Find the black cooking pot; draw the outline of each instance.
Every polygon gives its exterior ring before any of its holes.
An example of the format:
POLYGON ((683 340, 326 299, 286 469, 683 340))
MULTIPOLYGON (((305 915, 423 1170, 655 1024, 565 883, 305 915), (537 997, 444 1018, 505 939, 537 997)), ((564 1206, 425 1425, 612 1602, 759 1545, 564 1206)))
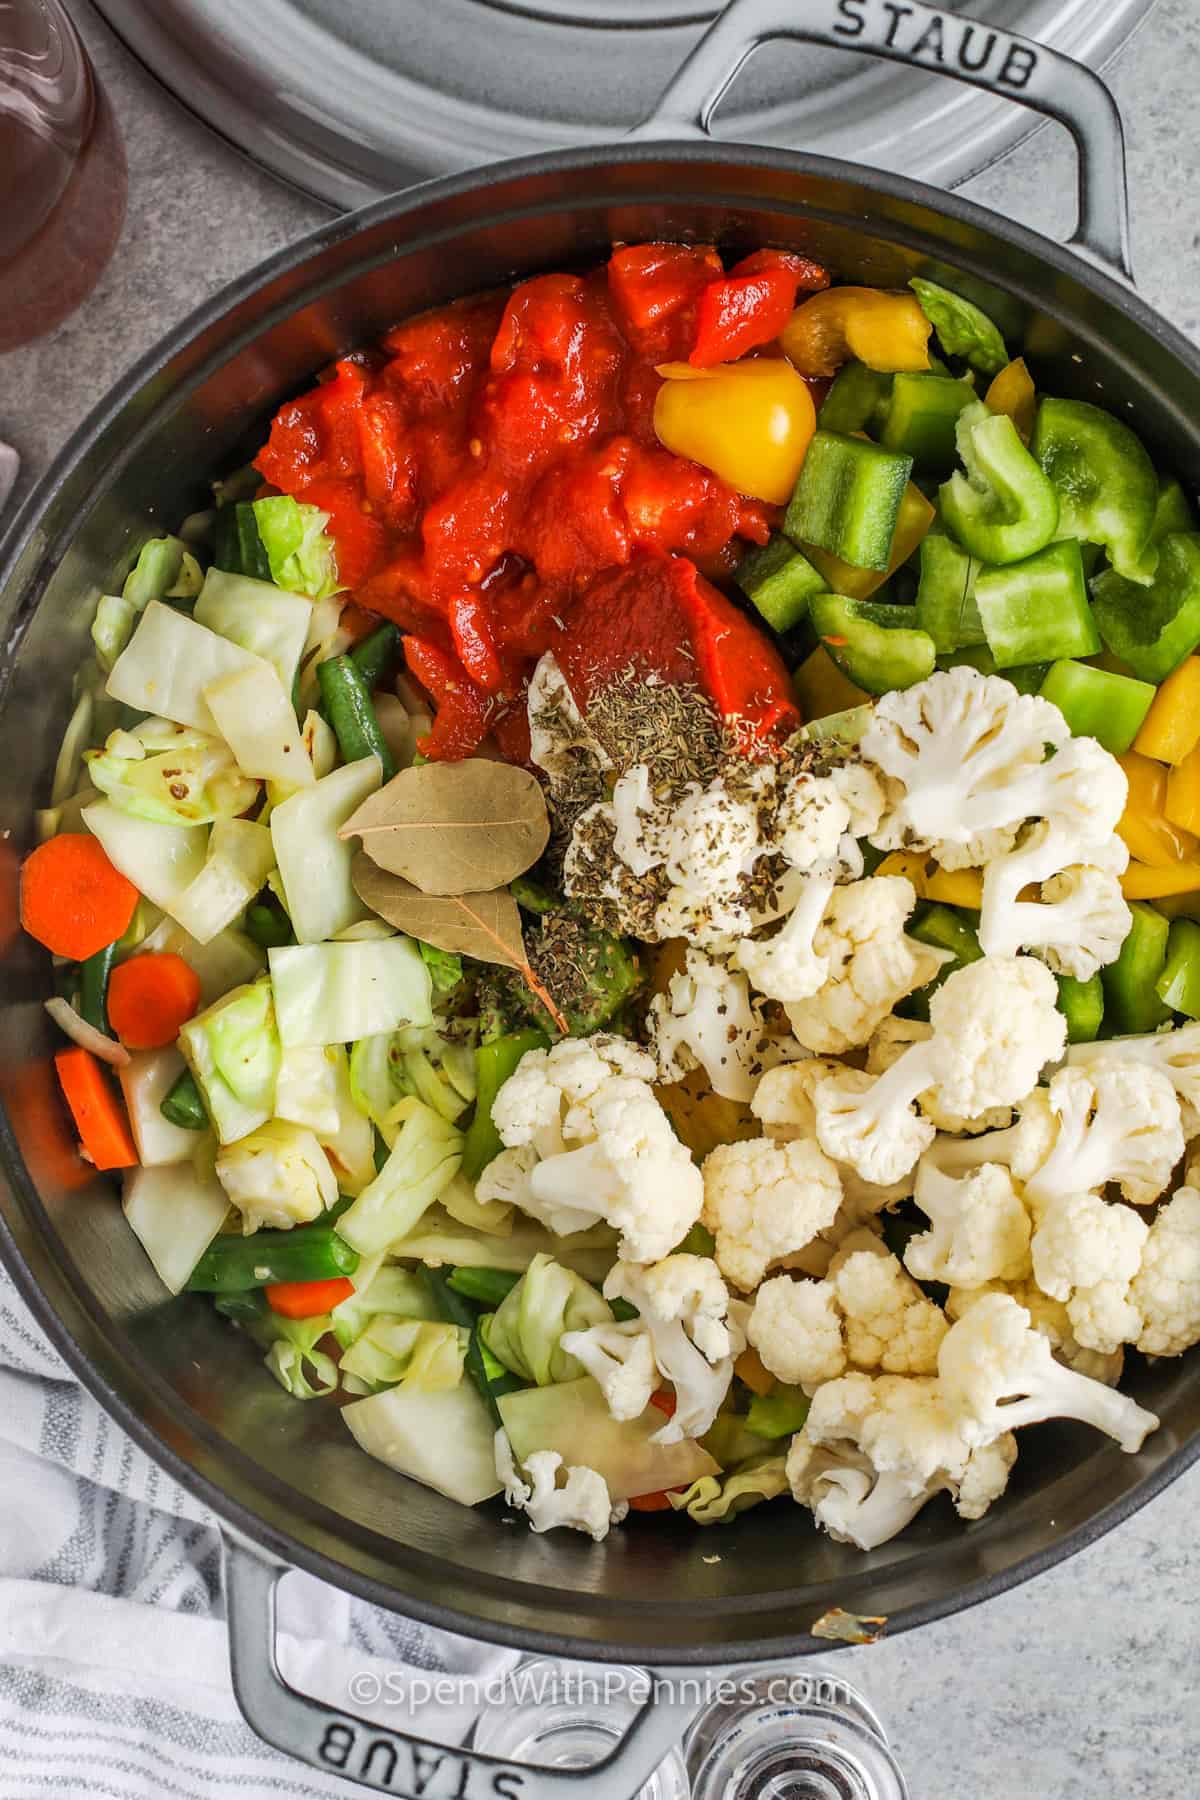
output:
MULTIPOLYGON (((335 355, 373 339, 400 317, 517 276, 604 259, 613 240, 714 239, 733 253, 764 243, 792 246, 828 264, 837 279, 897 287, 923 269, 986 297, 1049 390, 1095 400, 1136 422, 1161 465, 1200 486, 1200 356, 1128 286, 1120 119, 1102 82, 1064 57, 953 15, 862 0, 737 0, 693 55, 652 121, 623 145, 536 158, 425 186, 330 223, 218 295, 141 362, 100 406, 26 506, 0 553, 4 658, 0 696, 1 844, 10 891, 49 777, 97 594, 118 582, 141 542, 207 500, 206 482, 254 450, 274 409, 335 355), (952 73, 1062 119, 1080 145, 1080 229, 1069 251, 963 201, 904 180, 814 157, 703 142, 707 114, 754 44, 777 35, 863 49, 952 73)), ((727 1663, 829 1649, 809 1628, 831 1607, 886 1617, 893 1632, 965 1606, 1015 1583, 1099 1536, 1181 1472, 1200 1448, 1200 1365, 1191 1357, 1132 1369, 1126 1385, 1164 1421, 1136 1458, 1083 1428, 1060 1424, 1027 1431, 1008 1494, 980 1523, 965 1525, 937 1501, 898 1539, 866 1557, 817 1533, 799 1507, 755 1510, 703 1542, 686 1519, 632 1519, 600 1546, 569 1532, 546 1538, 501 1526, 498 1504, 468 1511, 365 1458, 331 1408, 293 1404, 202 1298, 166 1299, 106 1180, 81 1193, 53 1098, 46 956, 16 932, 5 950, 0 1039, 4 1191, 0 1198, 0 1252, 47 1333, 103 1405, 144 1448, 220 1518, 227 1533, 235 1680, 250 1722, 283 1748, 392 1792, 516 1795, 530 1790, 526 1773, 454 1759, 424 1788, 402 1743, 284 1690, 270 1655, 271 1596, 280 1569, 293 1564, 387 1607, 460 1632, 546 1652, 656 1665, 727 1663)), ((629 1792, 679 1729, 680 1713, 658 1710, 627 1741, 622 1769, 538 1777, 544 1788, 629 1792)))

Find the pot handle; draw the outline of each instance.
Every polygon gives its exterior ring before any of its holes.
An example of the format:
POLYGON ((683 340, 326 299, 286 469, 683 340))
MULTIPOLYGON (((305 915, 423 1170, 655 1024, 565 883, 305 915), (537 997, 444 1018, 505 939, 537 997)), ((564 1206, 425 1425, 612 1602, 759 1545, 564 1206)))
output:
POLYGON ((224 1573, 233 1691, 244 1718, 261 1739, 316 1769, 405 1800, 620 1800, 636 1794, 680 1738, 702 1701, 648 1675, 656 1690, 606 1760, 585 1768, 537 1767, 513 1763, 460 1746, 449 1746, 370 1722, 292 1688, 282 1677, 276 1655, 276 1588, 288 1566, 225 1529, 223 1533, 224 1573))
POLYGON ((1065 125, 1075 141, 1078 160, 1078 225, 1069 242, 1123 280, 1131 281, 1124 137, 1118 105, 1101 76, 1073 58, 1009 31, 911 0, 732 0, 696 45, 647 118, 631 135, 651 139, 708 134, 714 109, 754 50, 768 41, 784 38, 856 51, 950 77, 1011 100, 1065 125))

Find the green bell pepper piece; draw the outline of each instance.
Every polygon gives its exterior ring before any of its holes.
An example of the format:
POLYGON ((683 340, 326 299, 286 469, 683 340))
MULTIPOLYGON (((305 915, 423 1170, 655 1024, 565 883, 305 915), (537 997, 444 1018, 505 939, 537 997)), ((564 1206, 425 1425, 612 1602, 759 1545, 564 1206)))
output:
POLYGON ((1088 402, 1049 397, 1040 401, 1030 449, 1059 497, 1059 532, 1105 546, 1117 573, 1145 585, 1153 578, 1153 559, 1146 556, 1159 496, 1158 480, 1151 459, 1133 430, 1109 413, 1088 402))
POLYGON ((938 659, 938 668, 943 669, 964 665, 974 667, 983 675, 999 674, 1022 694, 1035 694, 1039 692, 1049 667, 1047 662, 1013 666, 1000 671, 990 650, 984 644, 965 648, 938 659))
POLYGON ((753 550, 739 563, 733 578, 769 626, 779 634, 791 630, 807 617, 811 596, 826 589, 825 580, 804 555, 784 535, 776 535, 764 546, 753 550))
POLYGON ((807 1418, 811 1402, 801 1387, 780 1385, 767 1395, 754 1395, 744 1420, 746 1430, 760 1437, 772 1439, 788 1436, 801 1429, 807 1418))
POLYGON ((811 441, 784 519, 784 531, 793 541, 817 546, 862 569, 885 570, 888 566, 897 519, 912 467, 911 457, 888 451, 867 440, 819 429, 811 441))
POLYGON ((1181 1013, 1192 1019, 1200 1018, 1200 924, 1184 918, 1176 918, 1169 926, 1166 960, 1154 988, 1160 1000, 1173 1011, 1181 1013))
POLYGON ((475 1113, 466 1134, 461 1172, 473 1182, 504 1147, 492 1118, 492 1105, 501 1087, 514 1072, 527 1051, 547 1048, 550 1040, 544 1032, 532 1028, 504 1034, 480 1045, 475 1051, 476 1095, 475 1113))
POLYGON ((1164 1004, 1157 991, 1157 984, 1166 964, 1170 926, 1166 917, 1147 903, 1131 903, 1132 925, 1116 961, 1101 971, 1105 1005, 1105 1021, 1117 1035, 1144 1034, 1154 1031, 1170 1017, 1170 1008, 1164 1004))
MULTIPOLYGON (((688 1254, 707 1257, 713 1257, 716 1241, 714 1235, 702 1222, 697 1221, 674 1248, 672 1254, 688 1254)), ((638 1316, 635 1308, 630 1316, 638 1316)), ((613 1302, 614 1314, 617 1303, 613 1302)))
POLYGON ((864 704, 822 717, 805 725, 800 734, 805 741, 828 742, 849 748, 858 744, 871 720, 873 708, 864 704))
POLYGON ((1098 1037, 1104 1018, 1104 988, 1098 972, 1085 981, 1063 975, 1056 976, 1058 988, 1058 1008, 1066 1020, 1068 1043, 1092 1042, 1098 1037))
POLYGON ((1001 332, 984 311, 972 302, 936 283, 919 277, 911 279, 909 284, 915 293, 943 348, 948 355, 962 357, 974 368, 987 375, 997 374, 1010 360, 1001 332))
POLYGON ((1102 646, 1090 608, 1078 542, 1066 538, 1015 564, 980 571, 975 586, 975 597, 989 647, 999 669, 1032 663, 1096 654, 1102 646))
POLYGON ((912 628, 913 608, 868 601, 856 601, 840 595, 820 594, 811 603, 812 622, 824 646, 838 668, 866 692, 881 695, 894 689, 908 687, 930 675, 935 667, 935 651, 932 639, 924 631, 912 628))
POLYGON ((867 430, 875 421, 887 401, 892 379, 890 375, 872 370, 855 358, 841 366, 818 412, 818 425, 825 430, 846 434, 867 430))
POLYGON ((1115 756, 1130 749, 1157 691, 1153 685, 1069 659, 1053 663, 1039 692, 1059 708, 1075 736, 1091 736, 1115 756))
POLYGON ((959 649, 985 643, 985 635, 975 598, 975 585, 981 565, 951 538, 934 530, 925 536, 920 547, 920 575, 915 604, 918 625, 931 636, 939 655, 949 654, 959 649))
POLYGON ((883 414, 878 440, 887 448, 910 455, 919 470, 945 475, 953 468, 956 456, 956 427, 959 414, 978 398, 970 382, 935 373, 901 373, 893 377, 890 399, 883 414))
POLYGON ((929 1000, 946 979, 959 968, 982 958, 983 953, 974 927, 960 911, 941 904, 934 904, 925 909, 908 928, 908 935, 934 948, 949 952, 953 960, 947 960, 927 985, 911 994, 901 1004, 903 1015, 929 1021, 929 1000))
POLYGON ((956 431, 957 449, 967 472, 955 471, 938 491, 943 520, 960 544, 974 556, 989 564, 1004 565, 1032 556, 1050 542, 1057 530, 1059 505, 1055 489, 1022 442, 1012 419, 977 401, 960 413, 956 431))
POLYGON ((1169 533, 1162 541, 1153 583, 1147 589, 1113 570, 1105 570, 1092 584, 1093 613, 1102 639, 1115 656, 1144 681, 1160 682, 1200 644, 1200 533, 1169 533))
POLYGON ((1194 532, 1197 528, 1197 515, 1180 482, 1172 477, 1161 480, 1151 535, 1151 544, 1156 547, 1167 534, 1175 532, 1194 532))

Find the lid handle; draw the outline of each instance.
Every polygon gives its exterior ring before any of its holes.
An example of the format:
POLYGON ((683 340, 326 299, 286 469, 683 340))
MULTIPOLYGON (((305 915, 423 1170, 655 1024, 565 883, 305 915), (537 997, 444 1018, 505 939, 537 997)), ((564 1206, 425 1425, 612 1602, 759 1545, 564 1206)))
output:
POLYGON ((1120 278, 1131 281, 1124 137, 1120 114, 1111 92, 1099 75, 1075 59, 1007 30, 911 0, 731 0, 693 50, 634 136, 654 139, 708 134, 714 109, 754 50, 770 40, 785 38, 859 52, 950 77, 1008 99, 1064 124, 1074 138, 1078 160, 1078 225, 1069 242, 1120 278))
POLYGON ((224 1529, 224 1570, 232 1682, 236 1700, 248 1724, 264 1741, 313 1767, 371 1789, 411 1800, 536 1800, 621 1800, 636 1793, 678 1741, 702 1703, 681 1684, 664 1687, 656 1681, 653 1695, 608 1757, 587 1767, 536 1767, 429 1740, 420 1735, 368 1722, 349 1711, 303 1694, 286 1683, 278 1667, 275 1646, 276 1587, 287 1566, 224 1529))

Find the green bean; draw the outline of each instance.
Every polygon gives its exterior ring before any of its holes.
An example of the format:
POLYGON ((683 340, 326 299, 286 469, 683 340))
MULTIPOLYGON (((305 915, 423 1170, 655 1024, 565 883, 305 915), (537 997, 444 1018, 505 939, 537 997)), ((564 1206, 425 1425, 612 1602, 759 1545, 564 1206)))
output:
POLYGON ((389 621, 385 621, 358 643, 349 655, 369 692, 378 687, 399 655, 401 636, 399 628, 389 621))
POLYGON ((397 773, 397 766, 381 730, 366 682, 349 656, 339 656, 319 664, 317 671, 323 708, 335 733, 343 756, 349 763, 373 754, 380 759, 385 783, 397 773))
POLYGON ((327 1224, 316 1223, 287 1230, 263 1230, 246 1237, 230 1234, 218 1235, 201 1257, 186 1285, 191 1292, 236 1293, 275 1283, 322 1280, 353 1274, 359 1263, 359 1254, 327 1224))
POLYGON ((481 1045, 475 1051, 477 1090, 475 1114, 466 1135, 462 1173, 472 1180, 477 1180, 485 1167, 504 1148, 492 1117, 492 1104, 503 1084, 516 1069, 526 1052, 536 1048, 545 1048, 549 1041, 545 1034, 533 1028, 505 1034, 481 1045))
POLYGON ((245 917, 245 928, 247 933, 256 944, 265 949, 287 945, 295 941, 290 922, 280 909, 267 902, 257 901, 248 908, 245 917))
POLYGON ((522 1277, 517 1271, 461 1266, 454 1269, 448 1280, 449 1287, 459 1295, 492 1309, 497 1308, 522 1277))
POLYGON ((484 1401, 496 1425, 501 1424, 497 1403, 498 1396, 527 1385, 497 1360, 480 1336, 478 1310, 452 1285, 458 1275, 496 1274, 501 1272, 455 1269, 448 1275, 441 1269, 422 1267, 420 1273, 441 1319, 468 1329, 470 1336, 464 1367, 484 1401))
POLYGON ((84 1020, 95 1029, 112 1037, 107 1014, 107 994, 116 948, 115 943, 102 948, 79 964, 79 1011, 84 1020))
POLYGON ((200 1131, 208 1127, 208 1118, 199 1089, 190 1070, 186 1068, 176 1080, 160 1104, 160 1111, 165 1119, 183 1129, 200 1131))

